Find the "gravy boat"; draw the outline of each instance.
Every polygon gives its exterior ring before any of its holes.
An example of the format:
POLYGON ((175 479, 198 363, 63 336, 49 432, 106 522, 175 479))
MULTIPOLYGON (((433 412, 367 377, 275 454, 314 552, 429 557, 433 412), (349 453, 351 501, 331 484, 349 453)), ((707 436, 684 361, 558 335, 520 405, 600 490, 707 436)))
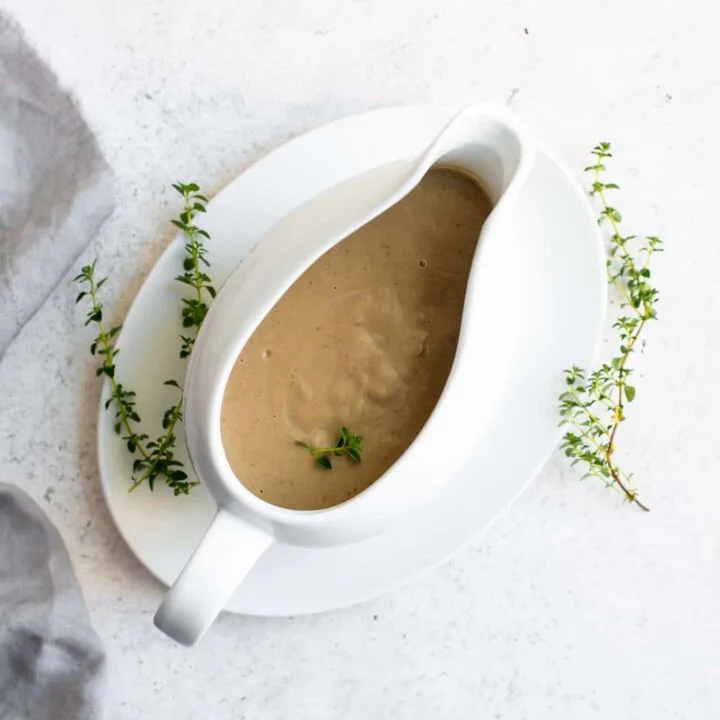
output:
POLYGON ((258 559, 276 542, 322 548, 357 541, 379 533, 434 497, 481 440, 492 419, 518 355, 521 296, 516 268, 517 244, 512 231, 512 214, 519 212, 518 195, 534 164, 535 139, 505 111, 475 105, 458 113, 420 155, 384 165, 332 187, 285 217, 258 242, 228 279, 210 309, 195 343, 186 378, 184 415, 187 447, 195 470, 218 504, 218 512, 195 552, 168 593, 154 618, 158 628, 182 644, 192 645, 204 634, 258 559), (429 419, 405 453, 370 487, 348 501, 328 509, 303 511, 281 508, 258 498, 243 485, 230 467, 221 439, 221 409, 225 388, 237 358, 258 325, 300 275, 326 251, 406 196, 433 166, 452 167, 476 179, 495 206, 482 229, 469 276, 456 355, 447 383, 429 419))

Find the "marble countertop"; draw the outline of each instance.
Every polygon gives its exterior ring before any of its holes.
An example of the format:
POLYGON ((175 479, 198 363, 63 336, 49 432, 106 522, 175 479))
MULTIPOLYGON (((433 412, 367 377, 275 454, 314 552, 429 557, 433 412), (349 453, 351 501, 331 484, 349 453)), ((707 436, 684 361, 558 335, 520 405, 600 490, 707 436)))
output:
POLYGON ((608 138, 615 145, 613 176, 623 187, 617 201, 633 231, 662 235, 668 245, 654 275, 662 292, 661 321, 649 329, 647 346, 637 358, 638 395, 619 447, 653 512, 644 515, 567 467, 559 452, 510 512, 445 565, 372 602, 320 616, 267 620, 224 616, 196 649, 178 647, 150 626, 163 589, 133 558, 110 521, 98 484, 94 434, 99 390, 68 277, 11 347, 0 365, 0 477, 27 489, 58 525, 78 571, 96 627, 107 645, 113 669, 109 704, 122 720, 368 718, 620 719, 717 718, 720 706, 720 464, 718 355, 720 301, 714 271, 720 264, 717 224, 720 90, 716 30, 701 1, 642 3, 612 0, 591 7, 571 0, 504 2, 406 0, 341 2, 137 0, 0 0, 78 98, 117 175, 117 209, 86 255, 99 255, 109 269, 108 305, 118 321, 171 234, 168 222, 175 208, 167 185, 178 178, 192 178, 214 192, 277 144, 308 128, 361 110, 405 102, 465 103, 479 98, 513 106, 579 175, 594 142, 608 138))

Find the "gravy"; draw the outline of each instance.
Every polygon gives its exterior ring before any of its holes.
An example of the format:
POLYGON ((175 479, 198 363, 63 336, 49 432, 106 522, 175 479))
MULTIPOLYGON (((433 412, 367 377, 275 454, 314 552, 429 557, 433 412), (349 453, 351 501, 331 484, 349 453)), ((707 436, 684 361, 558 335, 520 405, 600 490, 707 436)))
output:
POLYGON ((480 230, 493 206, 474 181, 453 170, 432 170, 406 198, 329 250, 294 283, 256 330, 236 362, 223 399, 221 424, 223 443, 231 467, 248 489, 268 502, 287 508, 309 510, 335 506, 358 494, 380 477, 406 450, 429 417, 445 385, 455 355, 467 281, 480 230), (332 472, 317 467, 306 450, 295 445, 296 439, 317 446, 334 445, 343 425, 363 437, 362 462, 357 466, 344 457, 332 458, 332 472))

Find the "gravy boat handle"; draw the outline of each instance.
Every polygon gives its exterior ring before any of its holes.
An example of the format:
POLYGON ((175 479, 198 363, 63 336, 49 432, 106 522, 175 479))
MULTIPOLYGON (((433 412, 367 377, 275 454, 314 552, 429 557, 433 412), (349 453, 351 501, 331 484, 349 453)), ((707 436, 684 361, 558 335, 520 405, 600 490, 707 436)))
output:
POLYGON ((192 646, 200 639, 227 604, 238 587, 256 562, 273 543, 273 537, 256 526, 220 507, 204 537, 178 578, 167 593, 154 618, 156 627, 173 639, 186 646, 192 646))

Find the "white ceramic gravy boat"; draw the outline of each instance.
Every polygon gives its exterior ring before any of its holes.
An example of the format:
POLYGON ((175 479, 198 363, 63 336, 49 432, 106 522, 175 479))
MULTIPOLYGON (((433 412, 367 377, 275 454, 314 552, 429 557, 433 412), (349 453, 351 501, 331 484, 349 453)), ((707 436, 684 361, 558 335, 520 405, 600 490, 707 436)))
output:
POLYGON ((535 143, 529 133, 504 111, 475 105, 458 114, 420 156, 385 165, 333 187, 287 216, 266 234, 227 280, 206 318, 194 348, 186 381, 185 422, 187 446, 194 468, 218 504, 218 512, 196 551, 167 595, 155 617, 156 626, 180 643, 192 645, 203 635, 260 556, 275 542, 322 547, 353 542, 376 534, 433 497, 481 439, 504 392, 506 380, 517 357, 520 304, 510 215, 518 211, 517 196, 534 163, 535 143), (251 493, 233 474, 222 445, 220 421, 224 391, 236 359, 258 325, 298 277, 327 250, 407 195, 433 165, 452 166, 476 178, 495 205, 484 225, 469 278, 456 357, 444 391, 422 431, 400 459, 368 489, 341 505, 318 511, 288 510, 268 503, 251 493))

